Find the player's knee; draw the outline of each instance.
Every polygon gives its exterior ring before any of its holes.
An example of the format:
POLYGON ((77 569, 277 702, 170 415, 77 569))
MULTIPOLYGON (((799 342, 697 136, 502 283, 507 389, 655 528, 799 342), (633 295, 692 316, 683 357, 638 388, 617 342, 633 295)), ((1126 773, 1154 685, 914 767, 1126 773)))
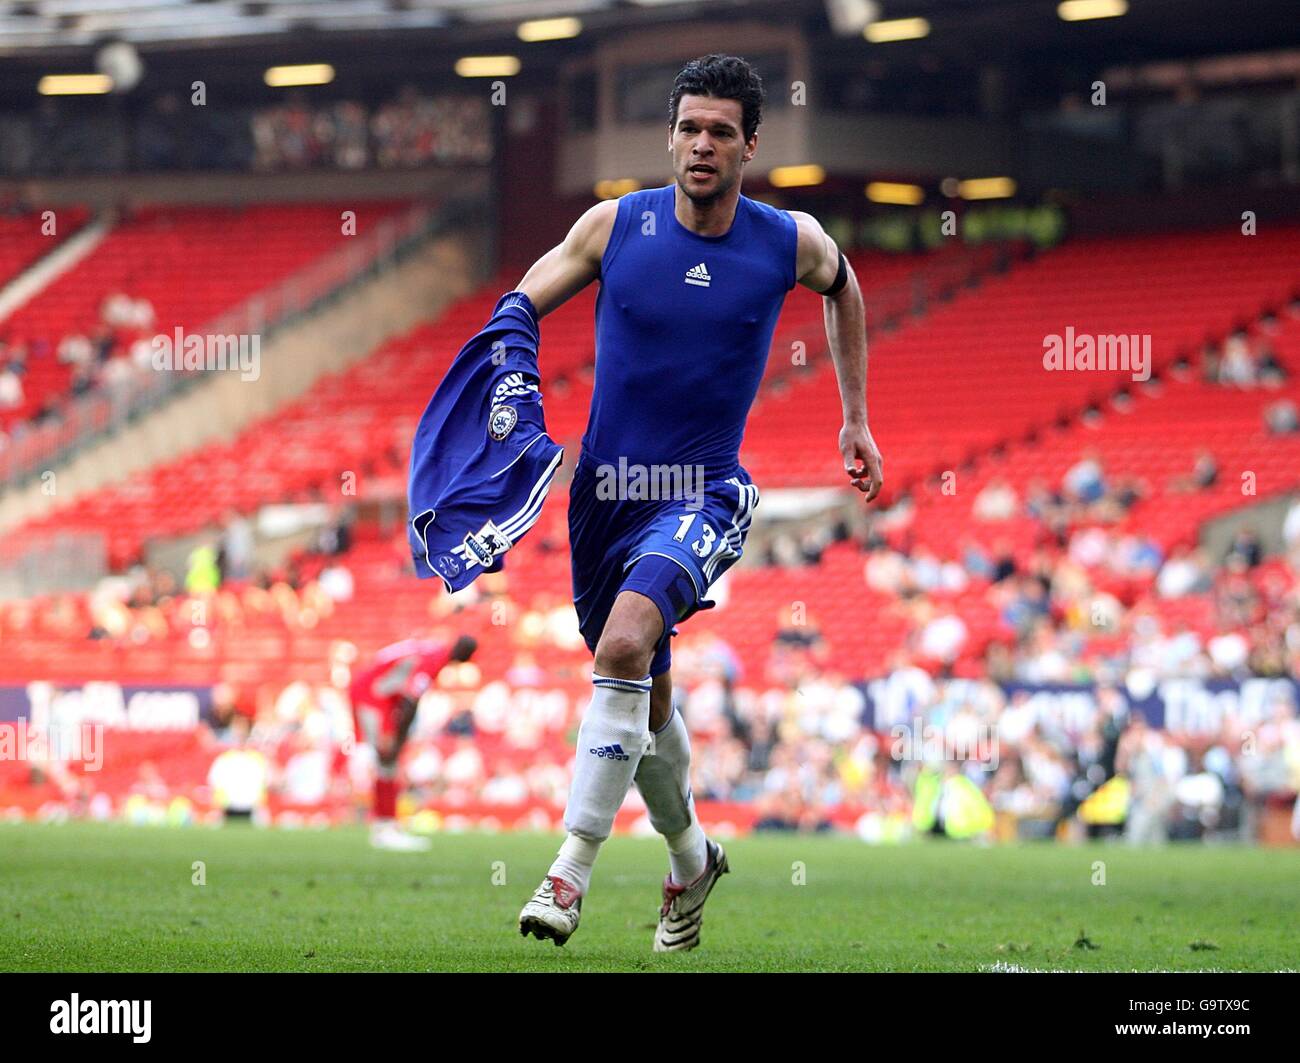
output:
POLYGON ((646 632, 629 627, 608 627, 599 640, 595 656, 595 669, 598 674, 614 678, 642 679, 648 672, 654 648, 654 642, 646 632))

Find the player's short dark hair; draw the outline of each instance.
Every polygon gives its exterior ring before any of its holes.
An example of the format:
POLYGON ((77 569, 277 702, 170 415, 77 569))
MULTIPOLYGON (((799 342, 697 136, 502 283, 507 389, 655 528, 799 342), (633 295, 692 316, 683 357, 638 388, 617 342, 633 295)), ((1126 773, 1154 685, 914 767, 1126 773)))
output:
POLYGON ((466 662, 472 657, 477 648, 477 641, 472 636, 462 635, 457 640, 451 649, 451 659, 460 662, 466 662))
POLYGON ((746 142, 753 136, 761 122, 764 91, 760 77, 747 61, 739 57, 719 54, 711 54, 690 60, 676 76, 670 98, 669 129, 675 128, 680 99, 684 94, 736 100, 742 104, 742 130, 746 142))

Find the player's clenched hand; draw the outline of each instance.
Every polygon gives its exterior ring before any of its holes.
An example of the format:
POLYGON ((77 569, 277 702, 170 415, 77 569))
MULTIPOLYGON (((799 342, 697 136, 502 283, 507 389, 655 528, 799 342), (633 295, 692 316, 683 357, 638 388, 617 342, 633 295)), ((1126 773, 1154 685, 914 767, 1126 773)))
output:
POLYGON ((846 424, 840 434, 840 447, 845 469, 855 488, 865 493, 867 502, 874 500, 880 492, 883 480, 883 459, 866 425, 854 425, 846 424))

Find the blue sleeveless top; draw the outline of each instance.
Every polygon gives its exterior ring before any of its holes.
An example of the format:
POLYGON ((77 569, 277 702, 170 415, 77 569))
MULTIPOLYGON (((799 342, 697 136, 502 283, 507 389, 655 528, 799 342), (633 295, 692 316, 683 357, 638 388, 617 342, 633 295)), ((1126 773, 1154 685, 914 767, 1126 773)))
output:
POLYGON ((736 469, 745 423, 763 375, 774 329, 787 291, 796 283, 797 228, 790 214, 740 195, 732 228, 722 236, 702 237, 683 227, 674 214, 674 185, 627 194, 621 199, 602 265, 596 311, 596 361, 594 393, 582 450, 602 463, 703 465, 709 475, 723 475, 736 469))

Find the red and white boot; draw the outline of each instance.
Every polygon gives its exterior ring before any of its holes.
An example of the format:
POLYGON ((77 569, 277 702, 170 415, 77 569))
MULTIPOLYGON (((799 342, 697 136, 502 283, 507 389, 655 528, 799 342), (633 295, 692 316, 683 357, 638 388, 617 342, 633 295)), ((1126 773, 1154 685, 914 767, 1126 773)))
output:
POLYGON ((718 879, 730 870, 725 852, 720 845, 710 840, 706 840, 708 859, 704 872, 693 882, 688 885, 673 884, 670 874, 664 881, 663 900, 653 946, 654 952, 688 951, 699 945, 703 906, 718 879))
POLYGON ((576 887, 564 880, 553 876, 547 876, 520 912, 519 927, 521 935, 526 936, 530 933, 539 940, 552 939, 557 947, 563 945, 577 928, 579 923, 582 898, 576 887))

